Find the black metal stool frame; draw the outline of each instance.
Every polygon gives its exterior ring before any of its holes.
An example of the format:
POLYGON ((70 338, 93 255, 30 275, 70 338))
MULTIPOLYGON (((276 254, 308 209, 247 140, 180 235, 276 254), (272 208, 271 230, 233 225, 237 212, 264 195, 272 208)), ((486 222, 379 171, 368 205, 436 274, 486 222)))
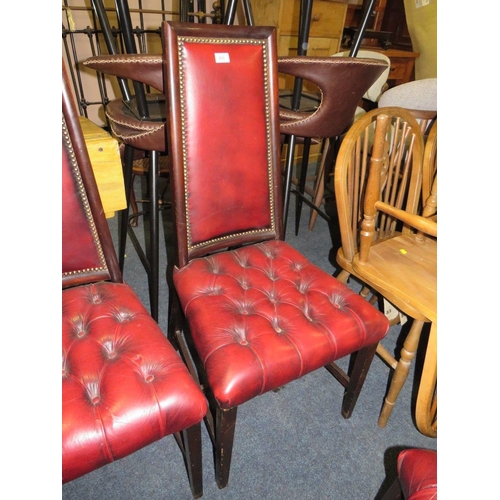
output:
MULTIPOLYGON (((129 216, 130 196, 132 185, 134 153, 135 147, 125 143, 123 167, 126 207, 121 213, 119 232, 119 245, 118 254, 120 270, 124 272, 124 266, 127 235, 130 235, 142 263, 148 276, 151 315, 157 322, 159 315, 159 210, 158 190, 159 168, 159 151, 149 151, 149 170, 148 181, 150 228, 149 248, 143 251, 139 242, 130 225, 130 219, 137 215, 129 216)), ((116 8, 124 45, 127 53, 132 54, 137 53, 127 0, 115 0, 116 8)), ((134 98, 140 119, 149 120, 149 115, 147 102, 143 85, 139 82, 133 81, 135 95, 132 97, 126 80, 118 78, 120 88, 124 102, 131 102, 134 98)), ((111 55, 118 53, 102 0, 92 0, 92 6, 101 26, 106 45, 111 55)))

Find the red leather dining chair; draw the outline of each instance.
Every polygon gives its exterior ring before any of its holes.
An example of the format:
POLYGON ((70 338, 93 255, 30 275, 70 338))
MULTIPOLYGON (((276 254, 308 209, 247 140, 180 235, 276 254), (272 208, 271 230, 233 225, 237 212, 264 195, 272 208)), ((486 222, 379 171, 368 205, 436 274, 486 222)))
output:
POLYGON ((387 334, 389 324, 385 316, 357 294, 311 262, 283 240, 283 219, 276 39, 275 28, 192 24, 169 22, 162 25, 165 55, 165 73, 169 114, 172 201, 175 215, 176 261, 173 271, 173 300, 169 320, 170 336, 178 339, 184 353, 192 357, 191 372, 198 376, 208 398, 210 410, 205 420, 214 448, 216 481, 219 489, 228 485, 237 411, 240 405, 264 393, 274 390, 319 368, 326 367, 345 389, 341 412, 345 419, 351 416, 375 352, 377 342, 387 334), (352 364, 348 374, 333 361, 352 355, 352 364))
POLYGON ((105 218, 66 73, 63 64, 62 127, 62 437, 62 482, 66 483, 105 465, 128 455, 170 434, 174 434, 185 457, 193 498, 201 497, 203 492, 201 461, 201 422, 207 410, 207 401, 176 351, 130 287, 123 282, 108 226, 105 218))

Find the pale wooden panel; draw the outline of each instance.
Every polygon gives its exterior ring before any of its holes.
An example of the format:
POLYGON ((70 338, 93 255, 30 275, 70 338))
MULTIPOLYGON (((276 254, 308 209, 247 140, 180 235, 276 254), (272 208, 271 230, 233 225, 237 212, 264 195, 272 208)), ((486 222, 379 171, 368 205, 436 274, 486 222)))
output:
POLYGON ((116 211, 126 208, 126 201, 123 174, 118 142, 110 134, 90 120, 84 117, 80 117, 80 121, 82 128, 93 169, 106 217, 113 217, 116 211))

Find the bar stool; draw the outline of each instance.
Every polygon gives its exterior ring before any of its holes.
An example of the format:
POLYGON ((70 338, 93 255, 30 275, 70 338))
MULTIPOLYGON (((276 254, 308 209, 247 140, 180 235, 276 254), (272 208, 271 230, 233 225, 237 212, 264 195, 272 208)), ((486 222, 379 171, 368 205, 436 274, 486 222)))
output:
MULTIPOLYGON (((158 73, 151 56, 139 55, 143 62, 134 61, 122 68, 123 72, 115 73, 118 66, 96 56, 83 64, 88 67, 109 74, 113 74, 118 77, 122 98, 113 100, 107 104, 105 112, 114 135, 124 144, 123 161, 124 178, 127 201, 127 207, 122 211, 119 232, 119 246, 118 255, 120 268, 123 273, 127 235, 128 233, 134 241, 136 249, 148 275, 151 315, 158 322, 159 266, 159 207, 158 183, 160 168, 160 157, 166 155, 166 126, 164 108, 164 96, 160 93, 146 93, 143 83, 149 84, 161 93, 163 89, 162 73, 158 73), (148 195, 150 224, 149 247, 144 251, 129 224, 129 214, 133 174, 133 164, 138 154, 149 159, 148 195), (127 79, 132 80, 134 94, 130 94, 127 79)), ((129 8, 126 0, 115 0, 116 8, 126 54, 137 54, 129 8)), ((102 0, 92 0, 92 6, 100 24, 108 51, 113 55, 118 55, 112 30, 102 0)), ((161 57, 156 56, 159 60, 161 65, 161 57)))
MULTIPOLYGON (((357 51, 357 57, 383 60, 387 63, 387 67, 384 71, 365 93, 355 111, 354 121, 367 112, 378 106, 378 100, 385 87, 390 71, 390 59, 385 55, 377 51, 363 50, 357 51)), ((320 207, 324 203, 325 179, 325 175, 333 175, 333 169, 334 165, 331 163, 325 166, 325 162, 321 162, 321 166, 318 170, 315 182, 314 191, 312 199, 313 203, 316 207, 320 207), (328 173, 324 172, 328 169, 328 173)), ((310 214, 309 227, 309 231, 313 230, 318 213, 314 208, 310 214)), ((344 51, 333 55, 332 57, 352 57, 350 52, 344 51)), ((341 137, 335 145, 337 151, 342 138, 341 137)), ((327 140, 324 147, 329 146, 329 140, 327 140)))
MULTIPOLYGON (((304 197, 305 180, 308 164, 309 150, 313 137, 309 135, 301 135, 300 128, 287 135, 287 141, 288 145, 285 163, 284 208, 284 230, 286 234, 290 194, 291 190, 294 150, 297 139, 304 144, 304 150, 299 185, 299 190, 292 190, 297 195, 296 228, 296 234, 298 234, 298 226, 300 219, 300 214, 303 201, 327 219, 327 215, 320 211, 318 207, 304 197)), ((306 56, 311 22, 313 0, 300 0, 298 35, 297 56, 306 56)), ((356 57, 374 6, 375 0, 366 0, 360 23, 352 44, 349 56, 356 57)), ((322 159, 322 169, 327 161, 332 162, 338 142, 336 137, 319 136, 319 139, 324 139, 324 155, 322 159)), ((295 75, 291 109, 295 111, 299 110, 302 93, 303 77, 295 75)), ((280 112, 280 121, 285 116, 280 112)), ((304 119, 301 123, 307 123, 304 119)))
MULTIPOLYGON (((280 133, 289 137, 285 166, 284 215, 284 224, 285 230, 290 194, 292 190, 293 150, 297 139, 330 140, 330 150, 336 138, 346 131, 353 121, 358 103, 366 91, 387 68, 387 62, 379 60, 349 57, 343 58, 297 56, 295 57, 278 57, 278 72, 295 76, 297 81, 308 80, 320 88, 321 101, 315 110, 307 112, 280 109, 280 133)), ((318 209, 303 195, 308 163, 308 154, 306 148, 303 157, 299 189, 293 191, 300 199, 313 208, 318 209)), ((322 165, 328 156, 329 151, 323 151, 322 165)), ((298 231, 298 221, 301 217, 299 212, 296 216, 296 234, 298 231)))

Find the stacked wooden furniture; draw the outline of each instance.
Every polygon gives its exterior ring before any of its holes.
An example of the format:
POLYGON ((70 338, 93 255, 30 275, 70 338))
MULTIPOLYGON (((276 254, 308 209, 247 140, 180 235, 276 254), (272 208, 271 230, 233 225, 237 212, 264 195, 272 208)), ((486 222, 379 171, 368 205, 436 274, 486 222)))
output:
MULTIPOLYGON (((309 40, 309 45, 307 51, 307 56, 330 56, 340 50, 348 2, 347 0, 314 0, 312 7, 309 40)), ((292 56, 297 55, 299 22, 301 0, 252 0, 252 5, 256 26, 273 26, 277 28, 278 56, 292 56)), ((293 78, 280 80, 280 88, 293 88, 293 78)))

